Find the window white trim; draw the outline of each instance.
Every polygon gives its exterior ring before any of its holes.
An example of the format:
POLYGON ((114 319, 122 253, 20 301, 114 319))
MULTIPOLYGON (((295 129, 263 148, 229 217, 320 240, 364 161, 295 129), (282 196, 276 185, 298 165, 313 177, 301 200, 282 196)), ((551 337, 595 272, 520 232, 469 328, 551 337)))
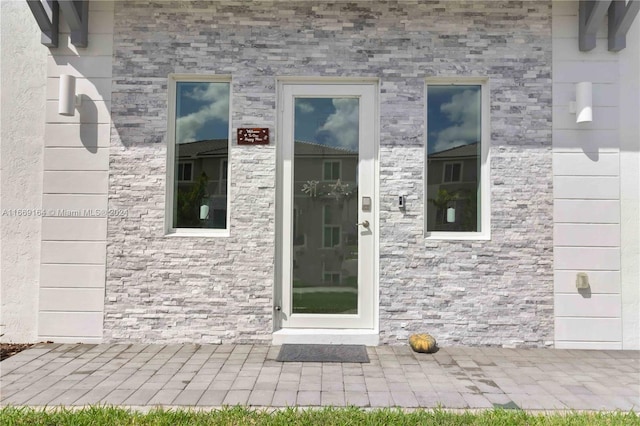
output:
MULTIPOLYGON (((176 170, 175 164, 176 146, 175 135, 177 83, 182 82, 230 83, 229 104, 229 119, 228 152, 227 162, 231 156, 232 125, 231 116, 233 99, 232 95, 231 76, 223 75, 177 74, 168 74, 168 86, 167 133, 166 141, 167 145, 165 195, 165 236, 178 237, 209 237, 213 236, 226 237, 230 235, 230 206, 229 198, 227 194, 227 208, 226 229, 186 228, 173 228, 174 183, 176 170)), ((230 177, 228 173, 227 184, 227 193, 229 195, 230 177)))
POLYGON ((424 176, 423 185, 424 203, 423 207, 424 219, 424 235, 427 240, 491 240, 491 216, 490 151, 491 127, 490 110, 490 86, 488 78, 468 77, 431 77, 425 79, 424 96, 425 100, 424 107, 425 130, 424 139, 424 176), (427 148, 428 144, 428 124, 427 119, 428 103, 427 91, 429 86, 435 85, 481 85, 481 137, 480 144, 481 150, 480 183, 479 211, 480 215, 480 232, 463 232, 427 231, 427 222, 428 218, 427 211, 430 207, 427 198, 428 174, 427 148))

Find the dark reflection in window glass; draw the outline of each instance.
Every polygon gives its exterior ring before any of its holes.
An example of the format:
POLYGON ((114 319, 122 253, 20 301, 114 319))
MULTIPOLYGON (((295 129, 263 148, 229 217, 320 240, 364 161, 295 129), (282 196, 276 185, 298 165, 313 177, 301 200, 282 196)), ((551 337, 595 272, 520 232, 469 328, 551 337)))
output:
POLYGON ((481 160, 481 85, 428 85, 427 91, 427 231, 470 232, 480 231, 480 182, 481 160))
POLYGON ((225 229, 227 225, 227 183, 228 169, 229 102, 230 86, 229 82, 178 82, 176 88, 175 157, 173 220, 173 228, 194 228, 225 229))

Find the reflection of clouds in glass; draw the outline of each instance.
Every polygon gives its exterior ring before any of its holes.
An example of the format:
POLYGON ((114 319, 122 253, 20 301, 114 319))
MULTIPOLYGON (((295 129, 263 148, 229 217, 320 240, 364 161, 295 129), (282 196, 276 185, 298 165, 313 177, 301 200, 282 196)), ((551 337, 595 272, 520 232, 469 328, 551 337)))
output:
POLYGON ((192 89, 184 94, 183 103, 185 98, 193 100, 195 108, 200 107, 196 111, 180 117, 176 121, 176 139, 177 143, 192 142, 203 138, 197 136, 198 131, 208 124, 212 120, 220 120, 228 125, 229 115, 229 87, 228 83, 204 83, 196 86, 192 89))
POLYGON ((438 152, 454 148, 463 145, 478 142, 480 138, 480 90, 465 90, 461 93, 458 93, 452 96, 450 102, 444 103, 440 106, 440 110, 451 121, 452 125, 438 132, 434 152, 438 152))
POLYGON ((309 102, 305 102, 298 100, 296 100, 296 108, 301 112, 306 114, 311 113, 315 111, 315 108, 309 102))
POLYGON ((316 137, 319 142, 325 145, 344 148, 352 150, 357 150, 358 146, 359 122, 359 100, 350 98, 339 98, 331 100, 335 108, 335 112, 328 116, 325 123, 317 130, 316 137))

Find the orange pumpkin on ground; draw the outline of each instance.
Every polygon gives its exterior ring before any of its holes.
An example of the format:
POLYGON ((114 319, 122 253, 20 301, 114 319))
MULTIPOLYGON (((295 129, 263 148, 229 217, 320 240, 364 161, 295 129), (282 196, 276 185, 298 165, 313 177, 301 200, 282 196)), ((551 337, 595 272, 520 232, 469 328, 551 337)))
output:
POLYGON ((409 339, 409 343, 411 347, 415 352, 424 353, 430 353, 435 352, 436 348, 436 340, 431 335, 427 334, 412 334, 409 339))

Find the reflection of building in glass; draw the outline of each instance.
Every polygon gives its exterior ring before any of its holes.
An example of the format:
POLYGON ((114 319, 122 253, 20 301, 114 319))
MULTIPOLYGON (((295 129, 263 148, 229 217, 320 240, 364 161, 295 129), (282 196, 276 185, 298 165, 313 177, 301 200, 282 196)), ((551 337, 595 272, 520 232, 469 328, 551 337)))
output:
POLYGON ((227 207, 228 142, 227 138, 176 144, 176 168, 177 172, 176 181, 175 202, 176 213, 174 226, 178 228, 215 228, 220 229, 226 227, 227 207), (202 206, 207 205, 208 209, 202 211, 202 206), (201 211, 209 213, 201 216, 201 211))
POLYGON ((476 142, 428 155, 427 172, 427 197, 429 204, 427 211, 427 231, 478 231, 478 208, 480 157, 480 144, 476 142))
POLYGON ((481 100, 482 90, 480 85, 431 84, 427 85, 427 123, 428 133, 427 150, 426 227, 428 232, 438 231, 459 232, 481 232, 480 225, 481 221, 479 205, 480 200, 481 146, 481 100))
POLYGON ((342 148, 331 147, 308 142, 296 141, 294 171, 293 266, 294 288, 338 286, 357 288, 357 276, 358 230, 356 225, 358 217, 357 205, 358 201, 357 174, 358 152, 342 148))

